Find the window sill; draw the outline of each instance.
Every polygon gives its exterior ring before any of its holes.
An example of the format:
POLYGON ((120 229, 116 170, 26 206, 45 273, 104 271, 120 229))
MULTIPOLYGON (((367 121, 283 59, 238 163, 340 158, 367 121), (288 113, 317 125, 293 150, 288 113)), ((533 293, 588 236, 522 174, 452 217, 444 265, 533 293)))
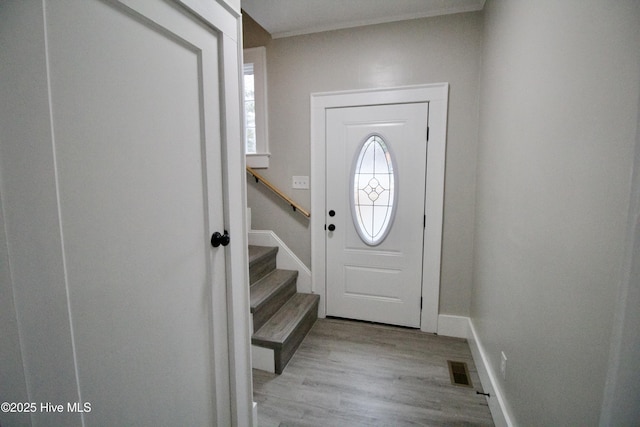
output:
POLYGON ((250 167, 259 169, 264 168, 269 168, 269 163, 270 153, 260 153, 258 154, 246 154, 246 165, 250 167))

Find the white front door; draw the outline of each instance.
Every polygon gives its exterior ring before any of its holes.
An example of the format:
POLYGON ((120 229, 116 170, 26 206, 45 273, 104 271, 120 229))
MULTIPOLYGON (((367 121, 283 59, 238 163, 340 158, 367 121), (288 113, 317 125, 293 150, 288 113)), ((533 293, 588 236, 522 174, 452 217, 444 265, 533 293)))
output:
POLYGON ((429 102, 326 109, 326 251, 327 315, 420 328, 424 228, 425 222, 425 182, 427 158, 427 131, 429 102))
POLYGON ((115 2, 70 0, 46 2, 46 14, 56 170, 70 315, 72 322, 78 385, 82 400, 91 404, 91 411, 83 415, 86 425, 187 425, 192 426, 229 425, 228 343, 226 333, 225 248, 212 248, 209 242, 212 233, 223 229, 219 62, 219 35, 181 7, 167 2, 126 1, 129 7, 115 2))

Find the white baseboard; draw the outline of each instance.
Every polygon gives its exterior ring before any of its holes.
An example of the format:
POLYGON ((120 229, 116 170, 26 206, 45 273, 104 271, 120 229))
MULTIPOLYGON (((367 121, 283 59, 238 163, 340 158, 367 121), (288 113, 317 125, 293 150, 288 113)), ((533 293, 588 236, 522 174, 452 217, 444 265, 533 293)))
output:
POLYGON ((275 373, 275 357, 274 352, 272 349, 251 345, 252 363, 252 368, 261 370, 273 373, 275 373))
POLYGON ((468 338, 469 334, 469 323, 470 319, 468 317, 451 315, 446 315, 440 314, 438 316, 437 335, 461 338, 468 338))
POLYGON ((257 402, 253 402, 252 413, 253 418, 252 421, 252 426, 254 427, 258 427, 258 406, 257 402))
POLYGON ((297 288, 298 292, 307 293, 312 293, 311 278, 311 272, 306 266, 288 247, 272 230, 249 230, 248 235, 248 241, 250 245, 271 246, 277 246, 279 249, 277 254, 276 261, 278 268, 293 270, 297 270, 299 274, 297 280, 297 288))
POLYGON ((513 427, 512 417, 507 407, 505 398, 494 371, 491 366, 488 358, 471 320, 469 317, 449 315, 438 315, 438 335, 462 338, 466 338, 470 348, 475 365, 477 369, 484 392, 491 394, 487 401, 496 427, 513 427))
POLYGON ((488 404, 496 427, 512 427, 514 424, 503 392, 492 367, 482 344, 473 325, 473 322, 469 319, 468 327, 469 335, 467 339, 469 344, 474 361, 485 393, 489 393, 488 404))

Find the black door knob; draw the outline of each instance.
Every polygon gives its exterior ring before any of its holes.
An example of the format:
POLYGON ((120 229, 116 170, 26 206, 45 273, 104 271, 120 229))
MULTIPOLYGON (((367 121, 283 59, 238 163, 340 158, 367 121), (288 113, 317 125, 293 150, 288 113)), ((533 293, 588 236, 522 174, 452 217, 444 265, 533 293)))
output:
POLYGON ((329 213, 328 213, 330 217, 334 217, 336 213, 335 212, 334 210, 330 210, 329 213))
POLYGON ((220 234, 219 232, 214 232, 211 238, 211 244, 213 247, 226 246, 230 243, 230 238, 229 234, 227 230, 224 230, 224 234, 220 234))
POLYGON ((336 228, 334 224, 330 224, 328 227, 329 232, 330 231, 334 231, 336 228))

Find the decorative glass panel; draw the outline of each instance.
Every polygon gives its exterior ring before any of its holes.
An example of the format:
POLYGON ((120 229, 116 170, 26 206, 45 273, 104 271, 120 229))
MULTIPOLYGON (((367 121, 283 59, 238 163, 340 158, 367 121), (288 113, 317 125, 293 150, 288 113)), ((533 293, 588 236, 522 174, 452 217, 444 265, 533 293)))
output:
POLYGON ((392 225, 397 197, 397 180, 393 156, 386 142, 380 135, 375 134, 368 137, 362 144, 356 156, 351 175, 352 186, 351 197, 352 216, 357 232, 365 244, 372 246, 379 245, 386 237, 392 225))

